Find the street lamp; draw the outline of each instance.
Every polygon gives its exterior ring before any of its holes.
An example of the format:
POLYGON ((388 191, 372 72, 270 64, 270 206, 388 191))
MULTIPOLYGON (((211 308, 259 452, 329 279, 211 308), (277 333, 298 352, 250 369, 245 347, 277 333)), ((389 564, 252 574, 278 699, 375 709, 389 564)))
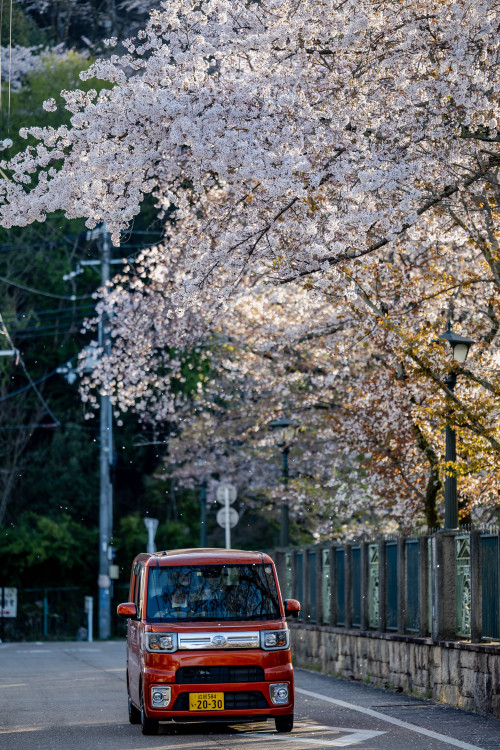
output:
MULTIPOLYGON (((451 530, 458 529, 458 507, 457 484, 456 475, 447 469, 445 479, 445 530, 451 530)), ((463 364, 466 360, 471 346, 474 342, 473 340, 455 333, 451 329, 451 324, 449 321, 447 331, 439 336, 439 339, 447 341, 452 348, 453 359, 459 364, 463 364)), ((456 462, 456 432, 447 421, 446 428, 446 441, 445 458, 446 462, 456 462)), ((455 368, 448 375, 444 382, 448 387, 452 393, 455 388, 457 380, 457 373, 455 368)))
POLYGON ((289 508, 287 498, 287 490, 289 474, 288 463, 288 454, 296 433, 296 425, 291 419, 283 418, 269 422, 268 428, 275 434, 275 443, 281 449, 283 492, 281 507, 280 542, 280 547, 287 547, 289 543, 289 508))

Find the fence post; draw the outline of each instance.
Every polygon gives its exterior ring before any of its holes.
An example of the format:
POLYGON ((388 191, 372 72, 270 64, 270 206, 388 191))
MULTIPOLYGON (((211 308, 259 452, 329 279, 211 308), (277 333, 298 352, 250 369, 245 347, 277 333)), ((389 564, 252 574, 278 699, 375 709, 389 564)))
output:
POLYGON ((471 642, 480 642, 482 637, 482 587, 481 564, 481 538, 480 531, 476 530, 471 530, 470 537, 470 571, 471 593, 471 642))
POLYGON ((361 545, 360 558, 361 580, 361 630, 366 631, 369 627, 369 553, 368 542, 362 542, 361 545))
POLYGON ((344 585, 345 593, 345 628, 352 628, 352 603, 353 599, 352 594, 352 546, 349 542, 344 545, 344 559, 345 581, 344 585))
POLYGON ((405 538, 399 536, 398 540, 397 563, 398 570, 397 577, 397 632, 404 635, 406 628, 406 600, 407 596, 406 585, 406 561, 405 538))
POLYGON ((330 600, 331 623, 332 627, 337 625, 337 577, 336 554, 336 549, 335 545, 331 545, 330 550, 330 593, 331 591, 330 600))
POLYGON ((304 621, 309 624, 311 617, 311 594, 309 584, 309 568, 310 560, 309 556, 310 548, 305 546, 302 551, 302 574, 303 582, 302 586, 304 603, 303 608, 304 621))
POLYGON ((455 534, 451 532, 438 532, 432 536, 432 569, 433 605, 432 636, 433 640, 453 640, 456 635, 456 582, 455 559, 455 534))
POLYGON ((385 541, 383 540, 378 542, 379 548, 379 617, 378 630, 384 632, 386 628, 386 608, 387 586, 386 554, 386 548, 385 541))
POLYGON ((323 547, 316 547, 316 573, 315 577, 316 587, 316 622, 318 625, 323 624, 323 547))
POLYGON ((430 583, 428 573, 428 567, 429 563, 428 556, 428 537, 424 536, 419 541, 419 635, 423 637, 429 634, 429 629, 428 624, 429 622, 429 589, 430 583))

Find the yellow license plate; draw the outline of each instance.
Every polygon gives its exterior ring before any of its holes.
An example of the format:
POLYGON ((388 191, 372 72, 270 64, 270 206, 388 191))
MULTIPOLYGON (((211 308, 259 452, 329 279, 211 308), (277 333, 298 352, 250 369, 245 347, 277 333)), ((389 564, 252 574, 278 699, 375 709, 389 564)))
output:
POLYGON ((224 692, 213 692, 211 693, 189 693, 189 711, 205 711, 224 710, 224 692))

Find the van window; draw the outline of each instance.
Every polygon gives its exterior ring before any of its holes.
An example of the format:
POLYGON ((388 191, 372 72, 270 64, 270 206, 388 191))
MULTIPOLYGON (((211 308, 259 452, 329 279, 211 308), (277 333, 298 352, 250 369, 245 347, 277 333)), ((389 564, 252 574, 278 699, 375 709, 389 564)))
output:
POLYGON ((279 603, 272 566, 268 565, 213 565, 157 567, 149 569, 147 608, 147 620, 154 622, 239 620, 281 618, 279 603))
POLYGON ((144 580, 144 566, 141 565, 138 569, 137 572, 135 587, 135 601, 137 612, 138 617, 141 617, 141 603, 143 590, 144 580))

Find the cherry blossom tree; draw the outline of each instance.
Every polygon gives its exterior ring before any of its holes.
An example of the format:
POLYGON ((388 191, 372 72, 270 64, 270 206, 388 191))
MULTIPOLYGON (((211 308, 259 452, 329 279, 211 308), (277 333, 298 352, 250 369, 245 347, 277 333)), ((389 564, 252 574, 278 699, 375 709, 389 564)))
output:
POLYGON ((143 417, 166 421, 187 408, 177 384, 206 359, 217 372, 199 397, 208 404, 194 413, 193 430, 209 417, 209 433, 222 428, 215 406, 223 402, 231 423, 230 395, 237 404, 245 393, 263 393, 236 407, 249 421, 234 420, 235 434, 245 435, 272 412, 306 410, 312 432, 324 447, 323 429, 337 435, 336 449, 304 450, 300 479, 319 476, 317 464, 329 464, 321 483, 332 482, 341 498, 359 475, 360 505, 366 504, 367 485, 378 506, 401 520, 420 512, 430 525, 436 521, 436 500, 445 469, 461 472, 461 485, 471 507, 484 504, 484 493, 498 477, 499 315, 500 260, 498 243, 499 169, 499 4, 493 0, 419 0, 415 3, 317 0, 205 1, 172 0, 153 11, 144 31, 125 41, 126 54, 97 61, 86 73, 114 84, 109 92, 65 92, 66 106, 73 113, 71 128, 32 128, 23 134, 39 141, 0 166, 9 178, 0 181, 0 220, 5 227, 37 221, 62 208, 68 217, 86 217, 89 228, 105 221, 116 244, 139 210, 145 194, 153 193, 166 222, 166 240, 104 296, 102 304, 113 312, 114 351, 90 380, 111 390, 118 410, 135 407, 143 417), (461 368, 460 387, 453 394, 443 381, 450 367, 444 348, 433 343, 450 319, 477 342, 469 364, 461 368), (441 428, 449 420, 460 430, 463 460, 453 467, 443 467, 441 428), (360 455, 367 464, 343 480, 360 455), (200 359, 189 359, 197 347, 200 359))

